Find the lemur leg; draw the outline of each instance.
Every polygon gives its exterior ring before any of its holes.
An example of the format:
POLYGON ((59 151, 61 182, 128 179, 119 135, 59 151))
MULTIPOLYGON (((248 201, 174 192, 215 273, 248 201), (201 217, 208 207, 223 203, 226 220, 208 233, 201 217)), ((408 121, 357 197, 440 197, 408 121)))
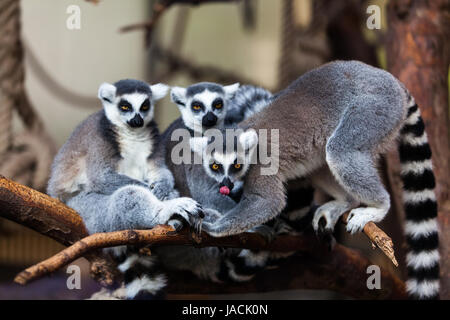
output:
POLYGON ((111 195, 107 195, 96 193, 82 193, 74 197, 67 202, 67 204, 81 214, 89 233, 106 232, 128 229, 144 229, 151 228, 159 224, 166 224, 173 216, 180 216, 192 225, 198 226, 203 218, 203 213, 197 202, 190 198, 180 198, 164 201, 158 200, 151 192, 148 188, 132 185, 128 185, 118 189, 111 195))
POLYGON ((361 101, 362 106, 350 107, 344 114, 339 125, 328 141, 326 147, 326 160, 329 167, 336 179, 351 196, 368 207, 353 209, 350 213, 347 225, 347 231, 351 233, 361 231, 368 221, 379 222, 384 218, 390 207, 390 198, 382 183, 376 167, 375 160, 378 150, 391 141, 401 120, 397 115, 391 114, 385 105, 377 105, 376 101, 361 101))
POLYGON ((346 190, 337 182, 330 170, 326 166, 316 171, 311 178, 311 181, 314 187, 321 190, 335 199, 326 203, 318 207, 314 214, 312 225, 314 229, 319 235, 330 234, 334 231, 335 226, 341 216, 347 211, 358 206, 358 202, 350 196, 346 190))

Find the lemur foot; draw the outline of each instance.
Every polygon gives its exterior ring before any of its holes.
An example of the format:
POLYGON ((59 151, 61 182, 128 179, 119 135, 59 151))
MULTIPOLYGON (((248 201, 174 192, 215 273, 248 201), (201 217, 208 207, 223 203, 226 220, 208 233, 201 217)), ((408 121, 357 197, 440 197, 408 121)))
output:
POLYGON ((378 222, 382 220, 385 216, 389 208, 364 207, 360 208, 356 208, 351 211, 348 217, 347 224, 346 228, 349 233, 354 234, 363 230, 365 225, 369 222, 378 222))
POLYGON ((180 216, 189 223, 190 226, 194 227, 197 233, 201 233, 201 226, 204 215, 202 208, 195 200, 185 197, 168 200, 164 202, 163 201, 164 207, 161 217, 162 221, 159 222, 164 225, 176 215, 180 216))
POLYGON ((335 226, 339 219, 345 212, 346 210, 350 209, 350 205, 344 202, 335 201, 331 201, 326 203, 321 206, 315 211, 312 223, 314 230, 318 233, 333 233, 335 226))

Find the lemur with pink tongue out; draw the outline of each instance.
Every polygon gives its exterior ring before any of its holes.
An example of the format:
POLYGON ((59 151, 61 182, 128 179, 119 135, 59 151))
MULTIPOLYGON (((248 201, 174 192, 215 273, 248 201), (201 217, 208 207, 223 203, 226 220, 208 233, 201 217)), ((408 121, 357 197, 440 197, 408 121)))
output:
MULTIPOLYGON (((192 160, 193 152, 191 152, 189 141, 192 136, 203 134, 208 129, 220 129, 239 122, 264 109, 273 100, 273 94, 259 87, 234 85, 224 86, 212 83, 198 83, 186 88, 174 87, 171 91, 172 101, 176 103, 181 112, 181 117, 173 123, 162 135, 161 142, 158 148, 164 155, 168 168, 172 171, 175 181, 175 185, 181 195, 191 197, 201 204, 205 215, 204 221, 212 222, 220 218, 219 214, 225 214, 239 203, 243 185, 242 181, 246 171, 244 167, 237 163, 232 166, 220 167, 217 160, 217 166, 211 164, 216 174, 212 177, 210 173, 206 171, 201 163, 195 164, 184 163, 176 164, 174 160, 174 155, 181 156, 176 149, 179 144, 179 137, 186 139, 188 148, 181 151, 189 153, 188 160, 192 160), (181 128, 181 133, 187 133, 188 137, 176 134, 181 128), (173 135, 176 141, 171 141, 173 135)), ((264 251, 256 252, 248 250, 231 249, 223 250, 215 247, 205 248, 172 247, 155 248, 155 252, 163 266, 169 269, 185 270, 190 271, 202 278, 214 281, 243 281, 250 280, 258 270, 263 269, 268 263, 275 263, 285 255, 274 255, 264 251)), ((306 199, 301 202, 297 201, 294 207, 298 210, 290 210, 296 218, 296 229, 310 225, 309 221, 301 219, 309 212, 312 199, 312 189, 305 187, 297 198, 306 199)), ((291 232, 292 228, 280 220, 268 226, 256 226, 252 231, 257 232, 269 239, 275 234, 291 232)), ((176 226, 176 221, 172 220, 171 225, 176 226)), ((183 226, 179 220, 178 227, 183 226)))

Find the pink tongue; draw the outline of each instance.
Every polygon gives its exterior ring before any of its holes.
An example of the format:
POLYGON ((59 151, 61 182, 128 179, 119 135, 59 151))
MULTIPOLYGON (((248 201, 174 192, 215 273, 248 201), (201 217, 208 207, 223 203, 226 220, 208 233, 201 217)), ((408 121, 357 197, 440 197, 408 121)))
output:
POLYGON ((230 189, 226 186, 222 186, 219 190, 220 193, 224 195, 228 195, 230 193, 230 189))

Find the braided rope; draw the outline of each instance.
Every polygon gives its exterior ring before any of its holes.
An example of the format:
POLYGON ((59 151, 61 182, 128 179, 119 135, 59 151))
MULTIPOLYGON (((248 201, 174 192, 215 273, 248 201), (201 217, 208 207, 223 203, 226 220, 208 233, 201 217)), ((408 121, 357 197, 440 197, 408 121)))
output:
POLYGON ((293 0, 283 0, 282 5, 282 10, 281 45, 281 53, 279 65, 278 80, 278 86, 280 89, 286 87, 291 82, 292 78, 292 53, 294 49, 295 31, 293 17, 293 0))
POLYGON ((13 0, 3 0, 0 9, 0 101, 0 158, 2 158, 11 147, 12 139, 12 112, 17 99, 17 95, 20 90, 17 83, 23 76, 23 69, 20 62, 21 58, 20 53, 21 52, 19 34, 17 30, 20 26, 19 15, 19 1, 13 0))
POLYGON ((0 160, 0 173, 15 180, 19 179, 23 183, 38 189, 44 189, 49 173, 50 165, 55 152, 53 141, 45 132, 43 124, 35 111, 32 107, 24 88, 25 73, 23 60, 24 54, 21 40, 20 0, 1 0, 0 5, 0 160), (26 128, 24 132, 17 136, 13 136, 12 128, 13 110, 17 111, 26 128))

